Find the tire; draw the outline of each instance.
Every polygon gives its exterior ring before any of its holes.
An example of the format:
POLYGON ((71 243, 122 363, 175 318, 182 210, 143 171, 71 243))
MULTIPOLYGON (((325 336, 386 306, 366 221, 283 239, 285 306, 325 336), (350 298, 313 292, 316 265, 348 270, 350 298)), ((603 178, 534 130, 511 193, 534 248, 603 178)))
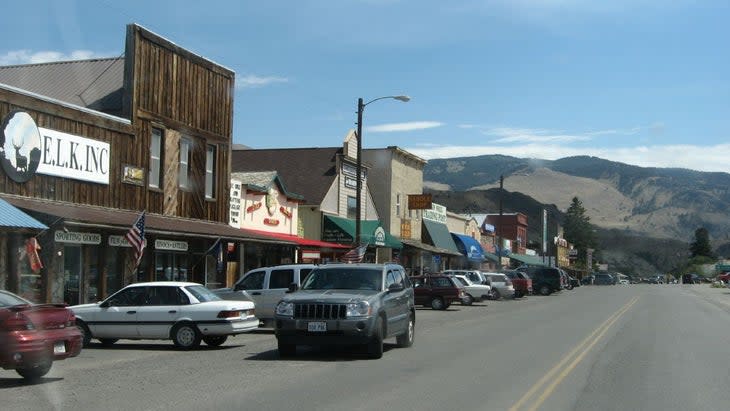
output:
POLYGON ((461 301, 462 305, 470 306, 473 304, 474 300, 474 298, 470 295, 467 294, 461 301))
POLYGON ((203 342, 204 342, 209 346, 213 347, 217 347, 221 345, 226 342, 228 336, 224 335, 220 336, 206 336, 202 338, 203 342))
POLYGON ((447 307, 444 301, 441 297, 433 297, 431 301, 430 305, 432 309, 437 310, 445 310, 447 307))
POLYGON ((277 341, 278 349, 279 354, 280 358, 292 357, 296 355, 296 345, 292 344, 287 344, 280 342, 282 341, 277 341))
POLYGON ((515 291, 515 299, 522 298, 524 295, 522 291, 515 291))
POLYGON ((187 350, 195 348, 199 346, 201 341, 201 336, 196 326, 190 323, 181 323, 172 328, 171 337, 175 346, 182 349, 187 350))
POLYGON ((39 379, 45 375, 49 372, 52 366, 52 360, 48 360, 33 367, 26 368, 16 369, 16 372, 21 376, 27 380, 31 381, 35 381, 39 379))
POLYGON ((541 295, 546 296, 550 295, 551 294, 551 290, 549 286, 545 284, 540 286, 538 291, 541 295))
POLYGON ((92 337, 92 335, 88 327, 84 322, 80 320, 76 320, 76 325, 82 335, 82 343, 83 347, 88 347, 90 344, 92 337))
POLYGON ((384 334, 382 317, 378 317, 376 321, 374 330, 373 335, 370 341, 367 345, 367 354, 370 359, 378 359, 382 358, 383 354, 383 338, 384 334))
POLYGON ((415 315, 412 313, 410 313, 408 322, 407 329, 403 334, 397 336, 396 338, 397 346, 403 348, 410 347, 413 345, 415 334, 415 315))
POLYGON ((108 347, 112 345, 118 341, 120 339, 110 338, 100 338, 99 340, 104 347, 108 347))
POLYGON ((500 293, 497 289, 493 289, 492 295, 494 300, 499 300, 501 298, 501 294, 500 293))

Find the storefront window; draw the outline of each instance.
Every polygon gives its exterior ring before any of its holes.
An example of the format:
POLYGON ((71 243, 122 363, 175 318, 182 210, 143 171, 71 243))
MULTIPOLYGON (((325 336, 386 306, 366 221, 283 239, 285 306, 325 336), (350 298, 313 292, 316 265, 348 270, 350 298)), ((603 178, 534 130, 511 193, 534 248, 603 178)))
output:
POLYGON ((124 254, 120 252, 119 247, 108 247, 106 251, 106 296, 110 295, 118 290, 122 288, 123 280, 123 270, 124 254))
POLYGON ((63 252, 64 266, 64 302, 70 305, 75 305, 80 303, 80 277, 82 265, 81 247, 75 246, 65 246, 63 252))
POLYGON ((18 269, 20 277, 19 295, 32 302, 39 303, 43 301, 42 292, 42 281, 40 273, 35 273, 31 268, 25 246, 20 246, 17 253, 19 258, 18 265, 18 269))
POLYGON ((189 273, 189 263, 187 254, 164 252, 157 252, 155 255, 155 280, 160 281, 189 281, 188 275, 189 273))

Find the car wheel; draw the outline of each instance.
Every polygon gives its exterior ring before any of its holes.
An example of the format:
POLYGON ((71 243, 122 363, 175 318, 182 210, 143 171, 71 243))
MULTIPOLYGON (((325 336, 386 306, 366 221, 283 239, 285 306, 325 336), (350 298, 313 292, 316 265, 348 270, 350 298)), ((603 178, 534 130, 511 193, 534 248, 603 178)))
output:
POLYGON ((384 334, 383 329, 383 324, 382 317, 378 317, 376 321, 374 330, 373 335, 370 341, 367 345, 367 349, 368 357, 372 359, 378 359, 382 358, 383 352, 383 338, 384 334))
POLYGON ((501 296, 500 292, 496 289, 494 289, 492 293, 493 298, 494 300, 498 300, 502 297, 501 296))
POLYGON ((547 285, 541 285, 539 289, 539 293, 544 296, 547 296, 551 294, 551 290, 549 286, 547 285))
POLYGON ((183 349, 191 349, 200 345, 201 339, 200 333, 195 325, 188 323, 183 323, 175 326, 172 330, 172 340, 176 347, 183 349))
POLYGON ((76 325, 80 332, 81 332, 82 338, 82 343, 83 347, 88 347, 90 344, 92 337, 92 335, 87 325, 82 321, 77 319, 76 321, 76 325))
POLYGON ((442 310, 446 309, 446 305, 441 297, 434 297, 431 301, 431 308, 435 310, 442 310))
POLYGON ((467 294, 462 300, 462 305, 466 305, 469 306, 473 304, 474 299, 472 296, 467 294))
POLYGON ((292 344, 287 344, 280 342, 282 341, 277 341, 278 347, 279 356, 283 358, 286 357, 292 357, 296 355, 296 345, 292 344))
POLYGON ((566 288, 569 290, 571 290, 575 287, 571 284, 568 284, 566 288))
POLYGON ((205 343, 209 346, 213 347, 217 347, 221 345, 227 340, 228 336, 222 335, 224 336, 206 336, 202 338, 205 343))
POLYGON ((100 338, 99 340, 103 346, 107 347, 112 345, 118 341, 118 339, 112 338, 100 338))
POLYGON ((49 372, 52 366, 52 360, 45 360, 45 361, 33 367, 16 369, 17 373, 24 378, 31 381, 38 380, 49 372))
POLYGON ((396 336, 396 341, 398 346, 403 348, 412 346, 414 341, 415 333, 415 316, 412 312, 409 316, 409 322, 408 320, 407 330, 403 334, 396 336))

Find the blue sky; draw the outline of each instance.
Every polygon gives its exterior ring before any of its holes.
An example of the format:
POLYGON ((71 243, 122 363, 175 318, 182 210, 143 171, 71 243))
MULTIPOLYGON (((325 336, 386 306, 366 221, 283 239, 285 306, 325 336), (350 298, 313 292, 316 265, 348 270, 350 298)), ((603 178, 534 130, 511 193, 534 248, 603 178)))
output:
POLYGON ((4 3, 4 21, 0 28, 0 65, 121 55, 124 51, 125 25, 134 22, 236 72, 234 142, 256 147, 338 147, 349 129, 355 127, 357 97, 369 100, 382 96, 406 94, 413 98, 407 103, 386 99, 367 106, 364 115, 364 147, 397 145, 427 159, 492 154, 549 159, 585 154, 642 166, 673 167, 730 172, 730 55, 727 51, 730 28, 730 2, 675 0, 504 0, 217 1, 59 0, 4 3))

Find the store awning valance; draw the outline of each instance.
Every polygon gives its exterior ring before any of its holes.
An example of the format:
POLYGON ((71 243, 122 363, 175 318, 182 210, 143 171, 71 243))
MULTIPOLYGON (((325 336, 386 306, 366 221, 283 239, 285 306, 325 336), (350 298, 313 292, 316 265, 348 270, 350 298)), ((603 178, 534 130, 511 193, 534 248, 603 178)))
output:
POLYGON ((498 263, 500 262, 500 261, 499 257, 495 254, 490 252, 486 252, 485 250, 484 255, 488 260, 498 263))
POLYGON ((25 228, 41 230, 47 229, 48 227, 34 218, 2 199, 0 199, 0 227, 17 228, 25 228))
POLYGON ((480 243, 475 239, 469 236, 455 233, 451 233, 452 238, 454 239, 458 249, 465 256, 471 261, 477 262, 481 262, 485 260, 484 251, 482 248, 480 243))
POLYGON ((460 253, 446 225, 444 224, 429 220, 424 219, 423 224, 426 230, 425 230, 434 246, 445 249, 456 253, 460 253))
MULTIPOLYGON (((355 237, 356 225, 355 220, 341 217, 324 215, 322 241, 341 243, 353 243, 355 237)), ((394 248, 398 249, 402 248, 402 243, 397 239, 391 235, 381 226, 379 221, 375 220, 361 220, 361 238, 363 242, 373 246, 394 248)))
POLYGON ((418 241, 406 239, 401 239, 402 244, 403 243, 404 247, 408 246, 435 254, 454 256, 461 256, 462 254, 423 243, 418 241))
POLYGON ((542 257, 525 255, 521 254, 509 254, 508 256, 509 258, 530 266, 548 266, 548 264, 544 262, 542 257))

